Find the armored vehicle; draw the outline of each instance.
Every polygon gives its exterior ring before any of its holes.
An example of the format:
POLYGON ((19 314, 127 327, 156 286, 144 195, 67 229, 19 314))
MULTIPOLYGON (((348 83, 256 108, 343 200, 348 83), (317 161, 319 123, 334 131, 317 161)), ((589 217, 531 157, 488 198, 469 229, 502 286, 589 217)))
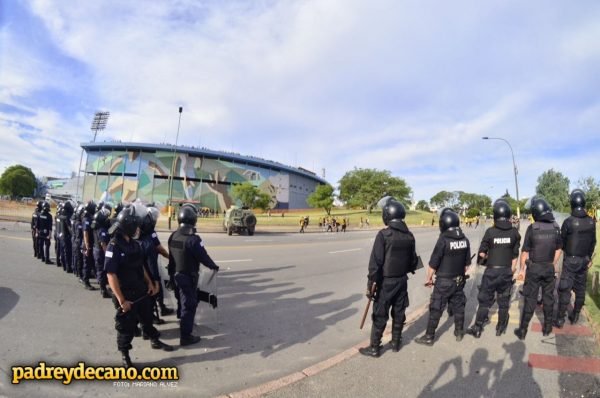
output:
POLYGON ((235 206, 231 206, 226 212, 223 222, 223 228, 230 236, 234 232, 241 234, 245 229, 249 236, 253 236, 255 229, 257 219, 251 210, 247 208, 239 208, 235 206))

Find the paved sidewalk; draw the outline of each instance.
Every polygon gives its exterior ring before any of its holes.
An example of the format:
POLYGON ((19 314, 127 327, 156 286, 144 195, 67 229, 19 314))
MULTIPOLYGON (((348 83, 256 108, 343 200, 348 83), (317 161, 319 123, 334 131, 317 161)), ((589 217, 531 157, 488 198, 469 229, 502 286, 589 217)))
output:
MULTIPOLYGON (((530 325, 529 333, 524 341, 519 341, 513 333, 518 324, 522 299, 515 286, 510 311, 510 323, 506 335, 495 337, 496 314, 491 312, 491 324, 487 325, 480 340, 468 335, 460 343, 455 341, 452 318, 443 317, 433 347, 417 345, 413 340, 424 332, 427 321, 427 312, 406 326, 403 338, 404 345, 398 354, 386 349, 378 360, 357 354, 357 346, 342 354, 339 362, 331 366, 337 359, 312 369, 327 368, 317 373, 311 372, 311 368, 272 383, 229 395, 233 397, 252 396, 281 397, 458 397, 600 397, 600 356, 592 331, 584 318, 576 325, 567 324, 563 329, 554 329, 553 335, 542 337, 540 321, 543 315, 539 306, 530 325)), ((477 303, 476 296, 481 273, 469 287, 466 324, 472 323, 477 303)), ((383 341, 389 341, 389 334, 383 341)))

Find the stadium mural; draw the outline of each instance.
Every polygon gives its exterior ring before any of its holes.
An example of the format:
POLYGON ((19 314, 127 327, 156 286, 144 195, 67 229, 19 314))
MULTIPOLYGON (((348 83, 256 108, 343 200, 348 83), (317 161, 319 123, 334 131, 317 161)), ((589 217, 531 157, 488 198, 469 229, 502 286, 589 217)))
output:
POLYGON ((84 201, 108 196, 114 202, 130 202, 138 198, 148 202, 153 202, 161 208, 168 204, 169 198, 170 173, 173 166, 172 197, 174 202, 189 201, 220 213, 234 203, 230 194, 232 186, 237 183, 250 182, 272 197, 271 208, 280 209, 307 208, 306 197, 313 192, 316 186, 327 182, 309 171, 258 158, 211 150, 146 144, 106 143, 90 143, 81 145, 87 153, 82 197, 84 201))

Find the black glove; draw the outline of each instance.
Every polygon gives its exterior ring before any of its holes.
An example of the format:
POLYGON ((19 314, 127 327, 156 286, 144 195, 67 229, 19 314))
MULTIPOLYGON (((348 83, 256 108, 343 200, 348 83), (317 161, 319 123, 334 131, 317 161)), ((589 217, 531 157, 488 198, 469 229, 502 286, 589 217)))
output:
POLYGON ((373 286, 375 282, 371 280, 368 280, 367 286, 366 297, 370 300, 374 298, 375 293, 373 290, 373 286))
POLYGON ((216 272, 218 272, 220 268, 217 266, 216 266, 212 269, 216 272))

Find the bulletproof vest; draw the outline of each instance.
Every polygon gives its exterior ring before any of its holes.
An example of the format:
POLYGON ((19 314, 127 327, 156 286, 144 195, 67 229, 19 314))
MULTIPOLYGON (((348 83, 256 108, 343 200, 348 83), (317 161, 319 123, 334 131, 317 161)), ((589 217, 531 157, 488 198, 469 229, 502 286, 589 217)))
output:
POLYGON ((179 228, 171 237, 169 244, 169 251, 172 255, 175 262, 175 271, 178 272, 188 274, 198 273, 199 269, 199 264, 190 253, 187 252, 186 246, 187 240, 194 236, 192 232, 186 228, 179 228))
POLYGON ((564 222, 570 222, 570 230, 566 238, 566 242, 563 242, 567 256, 578 256, 583 257, 588 255, 592 252, 595 235, 595 225, 593 219, 588 216, 584 217, 570 217, 564 222))
POLYGON ((383 277, 401 277, 412 271, 414 260, 415 242, 414 237, 410 234, 389 228, 383 232, 385 244, 385 260, 383 266, 383 277))
POLYGON ((40 234, 43 235, 47 235, 51 229, 52 225, 51 215, 48 213, 41 213, 38 217, 37 229, 38 229, 40 234))
POLYGON ((491 231, 490 241, 490 245, 488 253, 487 265, 496 267, 501 266, 509 267, 512 265, 513 253, 513 249, 516 242, 516 234, 514 229, 505 230, 497 228, 493 228, 491 231))
POLYGON ((76 245, 81 243, 83 230, 82 229, 82 224, 80 220, 75 220, 72 225, 73 227, 73 237, 76 245))
POLYGON ((36 228, 37 226, 37 220, 39 215, 37 211, 32 214, 31 226, 32 228, 36 228))
POLYGON ((144 257, 142 249, 140 245, 137 241, 131 240, 127 242, 122 238, 113 238, 110 242, 117 246, 124 255, 120 259, 119 267, 116 274, 122 291, 139 291, 144 292, 146 289, 146 284, 144 278, 144 257))
POLYGON ((60 226, 61 224, 62 237, 65 238, 70 238, 71 236, 71 232, 69 226, 70 221, 68 217, 64 215, 62 215, 59 220, 60 226))
POLYGON ((62 224, 60 218, 61 216, 57 216, 55 219, 55 233, 58 238, 62 237, 63 233, 63 229, 62 224))
POLYGON ((531 226, 531 245, 529 257, 532 262, 543 263, 553 262, 554 260, 555 251, 557 250, 556 241, 558 230, 557 225, 553 222, 534 222, 531 226))
POLYGON ((461 239, 454 239, 447 237, 443 237, 445 243, 443 256, 439 267, 437 271, 437 275, 451 277, 462 275, 464 275, 465 268, 467 261, 467 254, 469 247, 466 237, 462 237, 461 239))

